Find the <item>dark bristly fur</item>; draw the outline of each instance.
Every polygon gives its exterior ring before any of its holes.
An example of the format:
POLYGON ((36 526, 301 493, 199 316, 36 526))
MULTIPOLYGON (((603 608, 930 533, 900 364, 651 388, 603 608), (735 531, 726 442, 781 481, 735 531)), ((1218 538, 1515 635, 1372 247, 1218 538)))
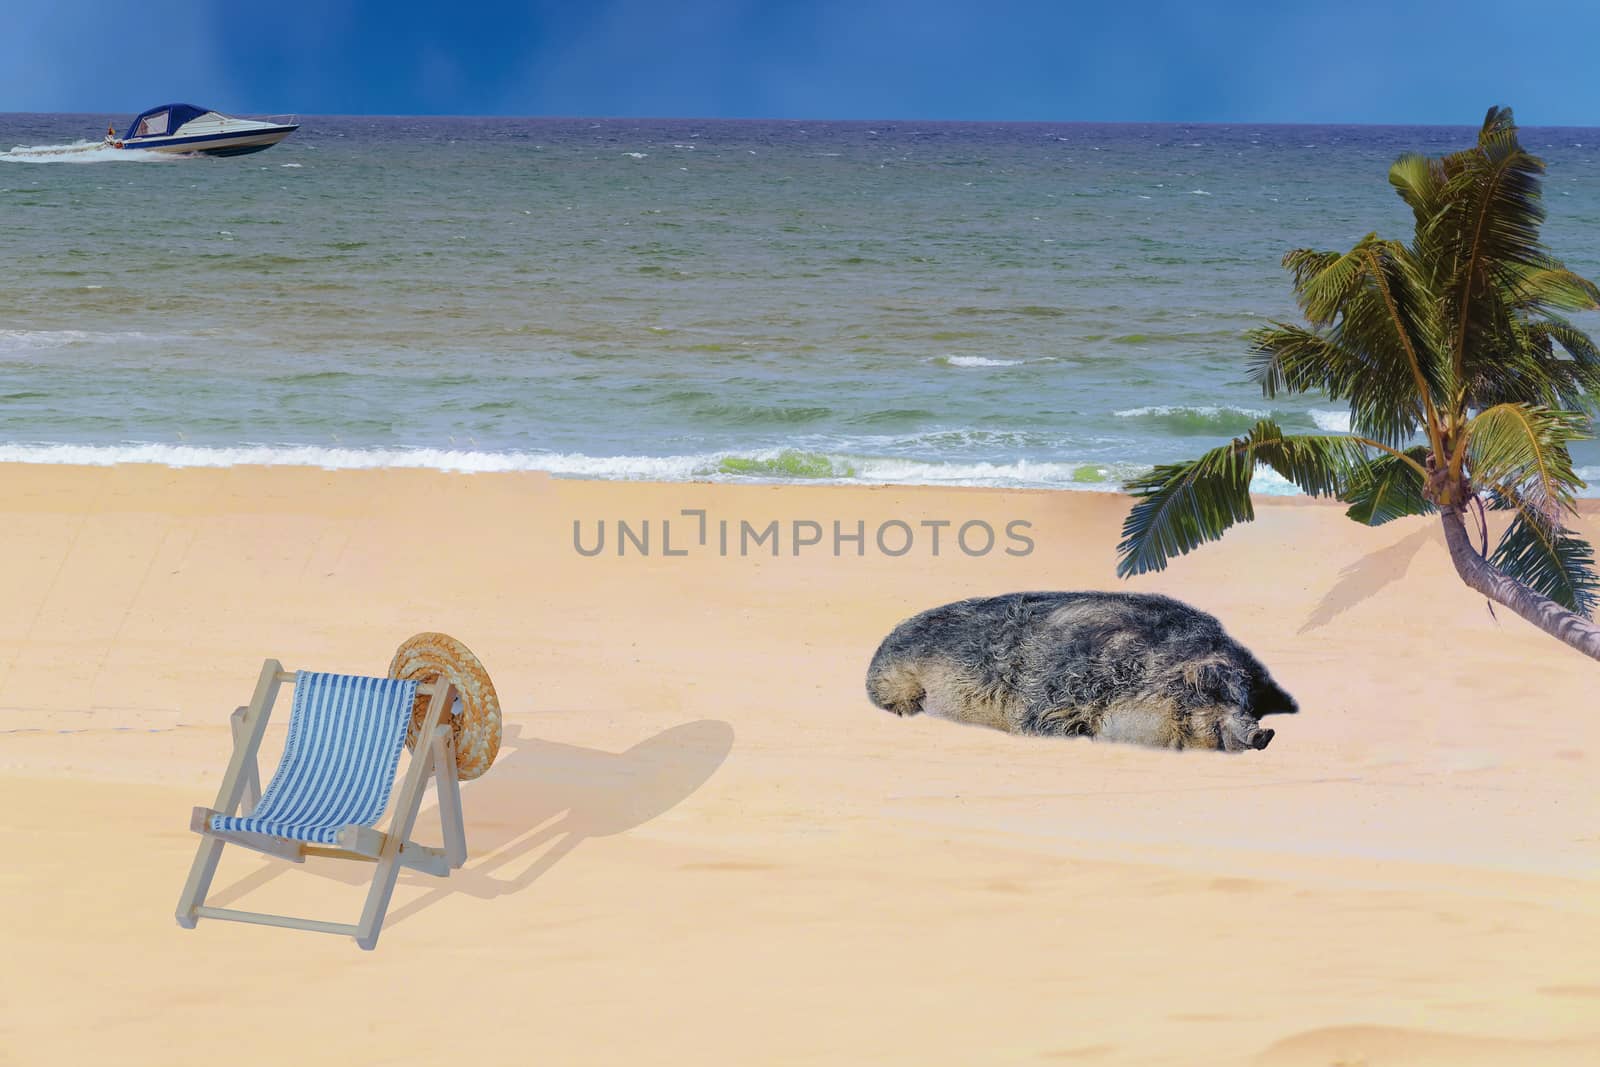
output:
POLYGON ((967 600, 935 608, 902 622, 880 645, 867 673, 867 691, 874 704, 899 715, 930 714, 1021 734, 1078 735, 1164 747, 1239 750, 1265 748, 1275 733, 1258 725, 1264 715, 1296 712, 1297 705, 1249 651, 1229 637, 1214 617, 1168 597, 1148 594, 1085 592, 1032 592, 967 600))

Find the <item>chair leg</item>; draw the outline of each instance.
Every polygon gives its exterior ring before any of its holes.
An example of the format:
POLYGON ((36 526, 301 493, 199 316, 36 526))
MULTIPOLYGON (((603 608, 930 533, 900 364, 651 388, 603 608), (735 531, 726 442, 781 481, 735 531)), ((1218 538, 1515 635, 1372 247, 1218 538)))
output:
MULTIPOLYGON (((403 799, 397 808, 395 820, 386 837, 383 850, 377 862, 373 879, 358 926, 357 943, 363 950, 372 950, 376 945, 400 869, 400 851, 410 834, 420 809, 422 792, 419 788, 414 795, 403 799)), ((418 763, 429 763, 432 759, 431 746, 419 746, 421 752, 418 763)))
MULTIPOLYGON (((400 850, 409 838, 421 806, 426 779, 433 770, 435 746, 429 743, 418 743, 413 752, 413 756, 382 851, 378 859, 374 876, 355 935, 357 943, 363 950, 372 950, 376 945, 399 872, 400 850)), ((431 703, 419 740, 430 737, 438 725, 443 710, 454 694, 451 686, 441 684, 431 703)))
MULTIPOLYGON (((254 772, 256 753, 279 688, 280 662, 268 658, 264 663, 251 701, 245 713, 232 724, 234 750, 213 806, 219 812, 231 814, 238 810, 254 772)), ((176 911, 177 923, 187 929, 194 928, 216 871, 224 841, 205 834, 198 848, 176 911)))
POLYGON ((355 939, 361 949, 370 951, 375 948, 398 875, 399 865, 397 856, 388 856, 378 862, 374 877, 357 931, 355 939))
POLYGON ((176 912, 177 923, 183 928, 192 929, 197 925, 199 907, 204 903, 217 868, 224 842, 217 838, 207 835, 202 837, 176 912))
POLYGON ((443 727, 436 733, 434 759, 434 772, 445 854, 452 869, 460 869, 467 859, 467 852, 458 777, 456 771, 453 734, 448 727, 443 727))
MULTIPOLYGON (((260 801, 261 789, 258 766, 255 757, 251 755, 246 757, 244 783, 239 814, 243 816, 249 816, 260 801)), ((249 707, 241 706, 235 710, 230 719, 230 723, 235 746, 239 748, 248 744, 248 728, 246 722, 249 707)))

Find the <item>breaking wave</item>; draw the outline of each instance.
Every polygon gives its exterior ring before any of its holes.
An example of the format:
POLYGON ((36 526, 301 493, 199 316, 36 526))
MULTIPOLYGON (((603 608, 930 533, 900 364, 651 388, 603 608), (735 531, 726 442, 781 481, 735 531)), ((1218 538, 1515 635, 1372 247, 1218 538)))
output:
POLYGON ((1349 433, 1351 426, 1351 416, 1349 410, 1337 411, 1314 409, 1309 413, 1312 420, 1318 428, 1326 432, 1349 433))
POLYGON ((959 368, 1004 367, 1021 365, 1024 361, 1018 360, 999 359, 977 356, 947 356, 934 358, 933 362, 942 365, 959 368))
POLYGON ((0 352, 57 348, 81 344, 103 344, 130 341, 143 341, 157 339, 154 335, 138 331, 99 331, 70 329, 54 330, 0 329, 0 352))
POLYGON ((710 453, 669 456, 591 456, 578 453, 481 451, 430 449, 358 449, 284 445, 213 447, 145 443, 120 445, 0 444, 0 462, 97 466, 148 464, 172 467, 296 466, 334 470, 425 469, 461 473, 545 472, 560 476, 611 480, 805 482, 1113 490, 1124 479, 1149 468, 1136 464, 1019 460, 1011 462, 944 462, 784 449, 739 453, 710 453))
MULTIPOLYGON (((563 477, 642 481, 803 482, 833 484, 888 484, 1116 491, 1122 482, 1150 470, 1148 463, 1036 460, 952 462, 787 449, 660 456, 593 456, 577 453, 458 450, 418 448, 362 449, 288 445, 217 447, 144 443, 120 445, 0 444, 0 463, 100 466, 146 464, 173 467, 293 466, 337 470, 426 469, 455 473, 544 472, 563 477)), ((1294 496, 1300 491, 1268 468, 1258 468, 1252 488, 1257 495, 1294 496)), ((1592 484, 1585 497, 1600 495, 1600 467, 1583 467, 1577 473, 1592 484)))
POLYGON ((1116 411, 1116 417, 1136 421, 1178 436, 1195 436, 1242 433, 1249 430, 1258 420, 1273 416, 1272 412, 1258 409, 1224 406, 1162 406, 1141 407, 1116 411))

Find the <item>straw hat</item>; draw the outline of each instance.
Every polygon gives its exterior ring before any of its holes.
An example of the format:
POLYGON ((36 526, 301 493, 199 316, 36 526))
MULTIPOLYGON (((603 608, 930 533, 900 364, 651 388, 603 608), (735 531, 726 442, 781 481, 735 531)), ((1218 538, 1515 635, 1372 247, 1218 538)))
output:
MULTIPOLYGON (((458 778, 462 780, 476 779, 490 768, 497 754, 501 740, 501 713, 496 692, 486 670, 476 656, 461 642, 445 634, 424 631, 408 639, 398 647, 388 670, 389 677, 429 684, 444 678, 454 685, 461 705, 461 712, 450 720, 453 731, 458 778)), ((427 713, 430 697, 419 694, 415 700, 412 719, 407 736, 407 745, 413 750, 427 713)))

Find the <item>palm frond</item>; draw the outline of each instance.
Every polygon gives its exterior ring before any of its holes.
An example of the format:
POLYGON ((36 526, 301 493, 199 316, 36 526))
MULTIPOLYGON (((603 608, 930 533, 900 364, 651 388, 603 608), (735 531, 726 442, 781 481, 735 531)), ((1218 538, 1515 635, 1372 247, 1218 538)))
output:
POLYGON ((1390 242, 1368 242, 1364 250, 1365 287, 1343 305, 1341 319, 1329 334, 1345 350, 1360 353, 1360 370, 1348 376, 1346 397, 1351 401, 1354 425, 1360 432, 1394 447, 1408 440, 1424 425, 1429 404, 1439 405, 1450 390, 1450 362, 1436 357, 1438 335, 1432 299, 1415 282, 1406 251, 1390 242))
POLYGON ((1529 327, 1536 333, 1547 337, 1562 347, 1574 361, 1587 367, 1600 368, 1600 349, 1589 335, 1564 318, 1553 314, 1531 322, 1529 327))
POLYGON ((1378 240, 1375 234, 1369 234, 1354 249, 1344 254, 1301 251, 1289 252, 1282 262, 1293 274, 1295 292, 1303 313, 1309 322, 1316 326, 1330 325, 1336 320, 1346 304, 1365 282, 1368 269, 1366 246, 1378 240))
MULTIPOLYGON (((1437 509, 1424 497, 1424 477, 1421 471, 1397 456, 1385 454, 1378 456, 1358 472, 1340 497, 1350 505, 1346 516, 1365 525, 1376 526, 1401 518, 1431 513, 1437 509)), ((1418 464, 1424 464, 1428 451, 1427 447, 1417 446, 1407 450, 1405 454, 1418 464)))
POLYGON ((1252 332, 1251 375, 1269 397, 1282 392, 1322 391, 1335 400, 1348 400, 1352 408, 1352 426, 1362 434, 1392 447, 1405 442, 1426 425, 1430 409, 1450 391, 1449 361, 1439 358, 1441 332, 1424 271, 1406 246, 1369 235, 1346 255, 1301 250, 1285 256, 1285 264, 1295 273, 1297 294, 1311 328, 1275 323, 1252 332))
POLYGON ((1546 255, 1539 266, 1523 266, 1512 271, 1508 280, 1512 305, 1519 311, 1534 313, 1551 311, 1562 312, 1595 310, 1600 309, 1600 289, 1591 281, 1566 268, 1563 264, 1546 255))
POLYGON ((1346 349, 1326 335, 1298 325, 1274 322, 1246 334, 1251 346, 1247 359, 1248 375, 1270 400, 1281 393, 1326 392, 1332 400, 1349 396, 1367 367, 1359 354, 1346 349))
POLYGON ((1441 161, 1418 153, 1405 153, 1400 156, 1390 168, 1389 179, 1398 194, 1412 208, 1418 230, 1426 229, 1443 209, 1442 194, 1448 177, 1441 161))
POLYGON ((1582 414, 1523 403, 1502 403, 1479 413, 1467 424, 1467 462, 1473 484, 1513 497, 1537 511, 1549 526, 1558 526, 1563 513, 1572 510, 1575 492, 1584 484, 1574 471, 1568 445, 1587 436, 1587 420, 1582 414))
POLYGON ((1336 435, 1285 435, 1271 420, 1261 420, 1244 436, 1186 463, 1161 465, 1124 485, 1124 490, 1137 498, 1123 525, 1123 539, 1118 548, 1118 574, 1122 577, 1164 569, 1170 559, 1221 537, 1232 525, 1255 518, 1249 490, 1258 464, 1265 464, 1313 496, 1336 495, 1366 462, 1365 448, 1350 438, 1336 435))
POLYGON ((1528 323, 1529 342, 1537 348, 1542 372, 1549 380, 1548 394, 1551 399, 1541 399, 1546 405, 1576 410, 1593 411, 1600 402, 1600 349, 1586 333, 1567 320, 1554 314, 1528 323))
POLYGON ((1553 351, 1547 339, 1535 330, 1533 322, 1522 315, 1512 313, 1506 305, 1496 302, 1492 309, 1487 307, 1471 354, 1463 362, 1468 375, 1462 383, 1460 398, 1466 409, 1487 409, 1504 403, 1527 403, 1547 407, 1569 407, 1558 400, 1564 395, 1561 386, 1571 376, 1564 372, 1573 368, 1553 365, 1553 351))
POLYGON ((1493 135, 1517 131, 1512 108, 1501 105, 1493 105, 1486 110, 1486 114, 1479 133, 1480 142, 1484 139, 1493 135))
POLYGON ((1510 278, 1524 268, 1539 268, 1548 258, 1540 241, 1540 228, 1544 220, 1541 185, 1544 163, 1521 147, 1509 110, 1493 109, 1487 117, 1475 148, 1448 156, 1442 161, 1447 177, 1442 199, 1446 206, 1419 235, 1437 258, 1441 312, 1451 331, 1449 346, 1458 379, 1465 381, 1475 376, 1470 364, 1475 354, 1485 354, 1479 340, 1493 337, 1500 306, 1507 302, 1510 278))
POLYGON ((1561 524, 1548 525, 1535 508, 1515 498, 1501 495, 1496 506, 1514 508, 1517 512, 1488 560, 1490 565, 1568 609, 1591 618, 1600 600, 1600 575, 1596 574, 1593 548, 1587 541, 1561 524))
POLYGON ((1293 286, 1297 292, 1312 279, 1323 273, 1331 266, 1346 256, 1345 253, 1307 249, 1292 249, 1282 257, 1281 263, 1284 268, 1290 271, 1294 279, 1293 286))

